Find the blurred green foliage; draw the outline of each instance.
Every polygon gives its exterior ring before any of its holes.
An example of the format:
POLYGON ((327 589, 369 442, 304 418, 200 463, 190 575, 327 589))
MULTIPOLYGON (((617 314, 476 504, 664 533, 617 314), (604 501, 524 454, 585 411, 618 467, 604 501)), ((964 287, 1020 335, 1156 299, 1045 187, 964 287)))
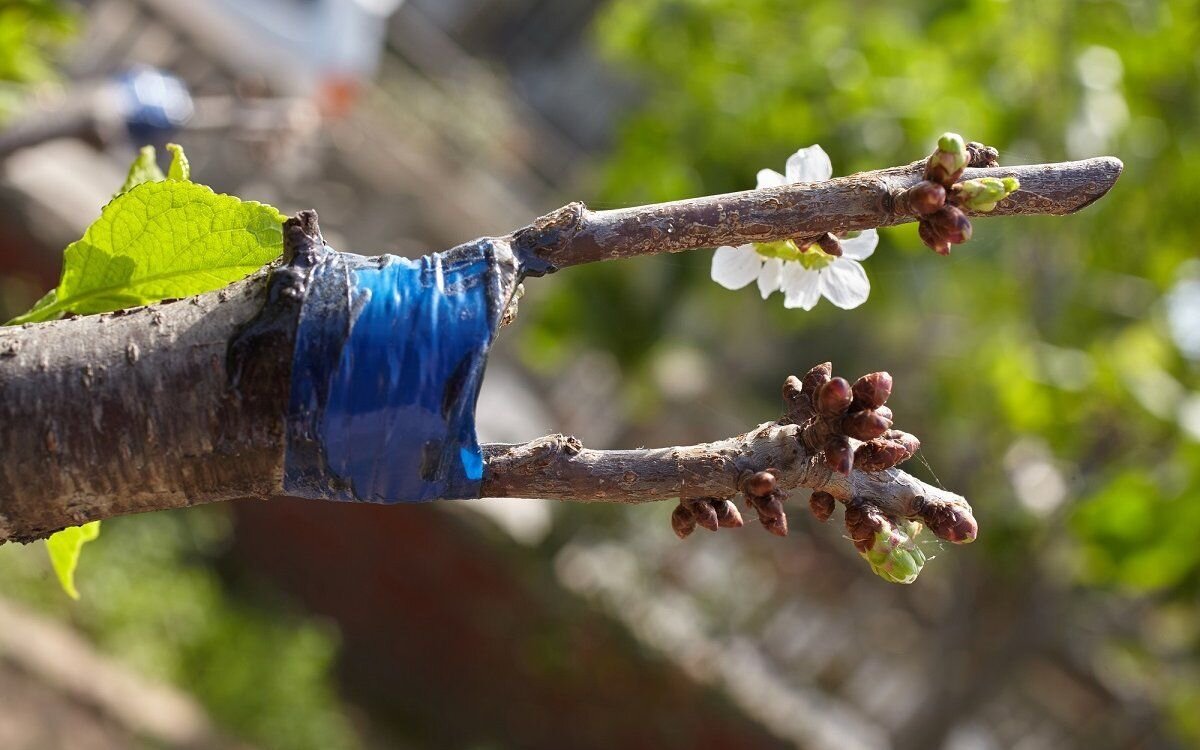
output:
POLYGON ((0 547, 1 592, 70 622, 106 651, 143 674, 178 686, 199 700, 220 726, 264 747, 303 749, 358 747, 356 736, 338 700, 331 676, 338 643, 335 631, 324 624, 300 615, 268 588, 223 580, 214 563, 226 549, 231 533, 228 509, 212 507, 106 520, 104 539, 90 546, 80 585, 84 595, 78 603, 63 597, 40 545, 0 547))
MULTIPOLYGON (((1200 4, 1194 0, 965 1, 872 3, 824 0, 613 0, 595 25, 600 47, 642 87, 643 103, 622 127, 593 207, 625 205, 751 188, 758 168, 778 169, 796 148, 818 142, 831 154, 836 175, 909 162, 927 153, 944 130, 999 147, 1002 165, 1112 154, 1126 163, 1125 175, 1108 197, 1074 217, 977 220, 974 240, 943 260, 922 247, 912 225, 883 231, 880 249, 865 264, 874 288, 867 304, 847 313, 823 303, 811 313, 783 309, 778 295, 762 303, 753 287, 729 293, 708 280, 710 252, 601 264, 564 273, 526 321, 525 360, 547 372, 587 347, 613 352, 634 388, 625 409, 641 425, 651 425, 665 408, 651 377, 662 340, 706 352, 711 372, 703 407, 745 416, 743 428, 776 412, 775 393, 784 376, 828 359, 847 377, 882 368, 896 374, 898 425, 919 435, 937 479, 915 460, 905 468, 965 494, 976 507, 982 534, 974 548, 947 553, 935 568, 968 558, 990 577, 1016 583, 1042 575, 1170 606, 1191 603, 1183 644, 1155 655, 1173 668, 1151 677, 1172 687, 1165 705, 1184 701, 1200 661, 1200 543, 1200 368, 1171 340, 1162 299, 1196 255, 1198 214, 1190 204, 1200 191, 1200 4)), ((1195 719, 1178 722, 1178 729, 1200 742, 1195 719)))
POLYGON ((55 0, 5 0, 0 6, 0 122, 8 118, 20 104, 26 84, 49 80, 55 77, 55 71, 50 61, 51 54, 55 47, 69 36, 74 26, 71 15, 55 0))

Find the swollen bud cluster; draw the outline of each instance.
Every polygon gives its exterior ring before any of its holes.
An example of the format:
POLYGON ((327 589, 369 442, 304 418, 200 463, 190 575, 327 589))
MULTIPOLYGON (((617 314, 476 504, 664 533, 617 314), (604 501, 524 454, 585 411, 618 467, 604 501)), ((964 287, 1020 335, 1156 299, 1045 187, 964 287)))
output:
POLYGON ((853 468, 871 472, 888 469, 912 457, 921 445, 913 435, 892 428, 893 413, 885 404, 891 394, 893 382, 888 372, 878 372, 864 375, 852 384, 843 378, 832 376, 832 363, 824 363, 811 369, 803 379, 789 378, 784 387, 784 398, 788 408, 788 419, 802 427, 801 436, 810 452, 820 455, 826 466, 833 471, 848 475, 853 468))
POLYGON ((846 505, 845 521, 848 534, 858 552, 869 564, 873 572, 890 582, 906 584, 914 582, 923 568, 926 561, 924 553, 914 540, 923 527, 919 522, 908 519, 891 520, 873 505, 857 500, 846 505))
POLYGON ((680 539, 687 538, 698 526, 714 532, 719 528, 739 528, 745 524, 736 506, 730 500, 715 498, 702 498, 700 499, 681 499, 671 516, 672 529, 680 539))
POLYGON ((788 532, 788 522, 782 503, 788 496, 778 485, 778 477, 773 469, 753 473, 742 482, 742 488, 748 505, 755 510, 762 525, 767 531, 778 536, 786 536, 788 532))
MULTIPOLYGON (((804 453, 834 472, 849 476, 853 470, 869 473, 887 470, 912 457, 921 448, 916 436, 892 428, 893 413, 886 403, 892 394, 893 380, 886 371, 867 374, 852 382, 832 375, 832 364, 827 362, 814 367, 802 378, 791 376, 785 381, 782 394, 787 409, 779 425, 796 425, 795 435, 804 453)), ((821 523, 832 517, 839 498, 845 501, 845 525, 853 545, 877 575, 893 583, 913 583, 927 560, 917 536, 926 528, 939 538, 957 544, 972 542, 979 531, 969 506, 959 498, 915 496, 889 499, 887 513, 862 489, 878 479, 855 475, 849 481, 833 478, 811 494, 808 508, 821 523)), ((788 521, 783 504, 788 497, 781 485, 784 475, 774 468, 757 471, 743 470, 736 485, 764 529, 778 536, 788 535, 788 521)), ((670 517, 672 528, 681 539, 690 535, 698 526, 713 531, 744 526, 743 518, 730 498, 682 498, 670 517)))
POLYGON ((918 234, 925 244, 939 254, 948 255, 952 245, 969 241, 972 235, 972 225, 964 210, 989 213, 998 203, 1020 187, 1015 177, 975 179, 956 184, 966 167, 998 167, 996 150, 978 143, 965 143, 959 134, 946 133, 939 139, 937 149, 926 162, 923 179, 907 191, 908 205, 919 218, 918 234))

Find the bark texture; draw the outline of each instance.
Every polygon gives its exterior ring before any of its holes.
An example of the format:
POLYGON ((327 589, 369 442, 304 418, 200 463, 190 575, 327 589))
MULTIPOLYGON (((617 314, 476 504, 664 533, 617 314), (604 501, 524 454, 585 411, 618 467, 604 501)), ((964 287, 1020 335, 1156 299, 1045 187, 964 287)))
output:
POLYGON ((267 496, 280 486, 283 449, 283 412, 286 405, 291 346, 285 332, 263 343, 236 385, 229 361, 230 345, 241 327, 257 317, 266 300, 266 275, 261 273, 219 292, 127 311, 0 329, 0 540, 26 541, 44 537, 63 527, 110 516, 251 496, 267 496))
MULTIPOLYGON (((246 497, 280 495, 295 319, 304 294, 305 266, 320 238, 312 212, 305 212, 285 225, 285 264, 214 293, 122 312, 0 329, 0 542, 36 540, 64 527, 117 515, 246 497)), ((843 501, 861 498, 896 516, 912 516, 918 506, 967 506, 962 497, 927 485, 901 471, 832 473, 805 451, 792 423, 767 423, 742 436, 697 446, 631 451, 585 451, 575 438, 552 436, 521 445, 485 445, 484 495, 634 503, 676 498, 734 497, 746 474, 774 467, 783 487, 820 489, 843 501)), ((919 180, 923 162, 814 184, 795 185, 614 211, 589 212, 582 204, 571 204, 498 241, 512 247, 526 276, 597 260, 885 226, 915 219, 903 192, 919 180)), ((989 215, 1066 214, 1080 209, 1106 193, 1122 171, 1118 159, 1102 158, 1061 164, 968 170, 964 177, 1017 175, 1023 187, 989 215)))

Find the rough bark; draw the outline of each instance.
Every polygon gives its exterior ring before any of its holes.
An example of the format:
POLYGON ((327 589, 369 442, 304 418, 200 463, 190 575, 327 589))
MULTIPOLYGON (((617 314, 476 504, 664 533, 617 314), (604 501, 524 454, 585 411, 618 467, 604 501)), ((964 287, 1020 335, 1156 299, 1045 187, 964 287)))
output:
MULTIPOLYGON (((320 238, 302 216, 285 227, 288 266, 257 274, 222 291, 124 312, 0 329, 0 542, 37 540, 63 527, 112 516, 245 497, 267 497, 281 493, 284 426, 296 315, 303 290, 296 268, 297 249, 320 238)), ((740 437, 699 446, 633 451, 584 451, 574 439, 555 435, 520 446, 486 445, 485 494, 597 502, 643 502, 680 497, 732 497, 744 472, 779 468, 782 486, 821 489, 844 501, 860 496, 897 515, 910 516, 915 502, 966 504, 960 497, 927 485, 899 470, 834 475, 803 452, 792 424, 767 423, 740 437)), ((506 238, 531 275, 589 261, 889 225, 913 220, 902 193, 919 178, 919 163, 815 184, 790 186, 614 211, 590 212, 579 203, 565 207, 506 238)), ((993 215, 1071 213, 1104 195, 1120 174, 1120 161, 1107 158, 1062 164, 968 171, 965 177, 1016 174, 1022 190, 1001 204, 993 215)))
POLYGON ((241 326, 258 316, 266 297, 265 274, 260 273, 223 291, 119 313, 82 317, 0 330, 0 539, 23 541, 44 537, 63 527, 110 516, 277 492, 280 484, 290 349, 286 331, 274 342, 265 342, 239 384, 233 386, 227 360, 230 343, 241 326))

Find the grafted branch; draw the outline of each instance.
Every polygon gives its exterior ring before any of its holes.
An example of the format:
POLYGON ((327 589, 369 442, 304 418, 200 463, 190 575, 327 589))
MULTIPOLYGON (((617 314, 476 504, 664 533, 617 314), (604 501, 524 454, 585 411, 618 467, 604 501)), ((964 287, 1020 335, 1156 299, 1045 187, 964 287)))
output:
MULTIPOLYGON (((303 284, 289 286, 277 280, 301 277, 299 244, 321 242, 313 224, 291 219, 285 232, 285 264, 217 292, 134 310, 0 329, 0 543, 39 539, 63 527, 112 516, 246 497, 281 495, 291 363, 303 284)), ((785 418, 731 439, 694 446, 649 450, 591 451, 571 438, 553 436, 522 445, 485 445, 484 495, 634 503, 676 498, 724 499, 744 491, 747 477, 771 467, 782 488, 807 487, 845 502, 863 501, 897 519, 969 510, 961 497, 925 484, 899 470, 833 472, 797 420, 785 418)), ((499 253, 509 247, 524 272, 532 275, 586 262, 718 245, 793 238, 915 221, 905 192, 921 179, 921 163, 832 180, 612 211, 592 212, 574 203, 492 243, 499 253)), ((969 169, 964 177, 1017 175, 1023 187, 989 215, 1067 214, 1103 197, 1121 173, 1119 160, 1102 158, 1068 163, 996 169, 969 169)), ((503 276, 510 295, 520 278, 512 272, 503 276)))

